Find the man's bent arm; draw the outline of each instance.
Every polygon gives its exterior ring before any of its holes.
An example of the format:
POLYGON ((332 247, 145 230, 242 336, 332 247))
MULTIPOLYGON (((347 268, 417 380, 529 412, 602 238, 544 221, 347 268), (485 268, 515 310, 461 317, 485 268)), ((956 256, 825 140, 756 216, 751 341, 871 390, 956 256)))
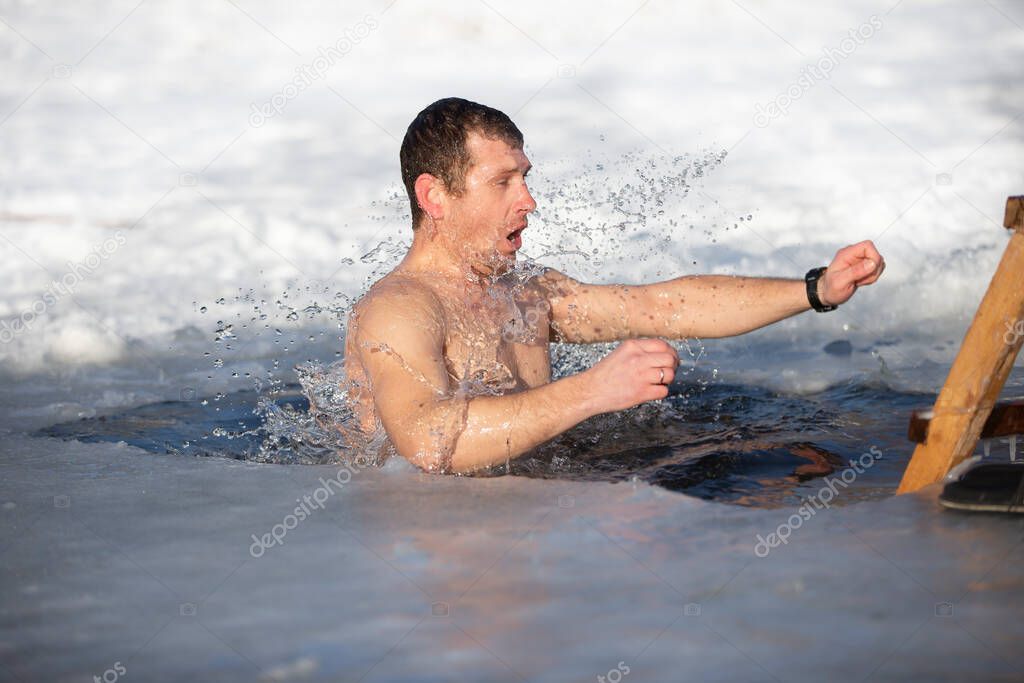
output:
POLYGON ((465 397, 451 387, 442 354, 443 338, 441 316, 427 296, 407 289, 400 294, 388 293, 379 301, 361 309, 351 332, 356 335, 356 350, 367 375, 377 414, 392 443, 402 456, 425 470, 465 472, 504 462, 536 447, 600 411, 588 395, 583 374, 510 395, 465 397))
POLYGON ((469 399, 463 429, 457 436, 451 456, 449 470, 453 472, 468 472, 508 461, 548 441, 597 413, 585 398, 585 379, 580 373, 534 388, 513 394, 493 396, 479 396, 469 399))
POLYGON ((647 401, 662 399, 668 395, 668 383, 674 375, 679 362, 677 353, 670 345, 659 339, 638 339, 625 342, 589 369, 549 384, 516 394, 501 396, 481 396, 469 401, 464 430, 454 450, 452 470, 466 471, 511 459, 546 441, 593 415, 626 409, 647 401), (495 451, 495 435, 504 437, 504 448, 495 451))
POLYGON ((512 394, 465 397, 446 389, 426 387, 422 382, 422 375, 393 352, 374 359, 367 364, 376 408, 385 429, 400 455, 423 469, 430 471, 463 473, 506 462, 551 439, 597 413, 586 397, 583 375, 570 376, 548 384, 512 394))

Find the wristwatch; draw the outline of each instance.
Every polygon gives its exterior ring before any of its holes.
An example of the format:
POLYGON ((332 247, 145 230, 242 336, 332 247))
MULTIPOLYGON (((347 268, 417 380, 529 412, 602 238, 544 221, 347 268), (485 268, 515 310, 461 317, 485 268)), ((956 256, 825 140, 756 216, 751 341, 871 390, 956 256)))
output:
POLYGON ((819 267, 809 270, 805 276, 806 290, 808 300, 812 308, 819 313, 832 311, 836 309, 837 305, 824 305, 818 295, 817 289, 819 280, 828 267, 819 267))

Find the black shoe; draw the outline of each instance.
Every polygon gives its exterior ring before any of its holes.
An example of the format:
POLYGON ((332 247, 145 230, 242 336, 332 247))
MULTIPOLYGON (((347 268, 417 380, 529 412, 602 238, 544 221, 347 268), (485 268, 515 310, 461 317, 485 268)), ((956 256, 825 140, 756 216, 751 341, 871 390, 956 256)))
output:
POLYGON ((953 470, 948 477, 950 481, 945 485, 939 499, 940 504, 953 509, 990 512, 1024 513, 1024 461, 1014 462, 1001 461, 994 462, 973 458, 953 470))

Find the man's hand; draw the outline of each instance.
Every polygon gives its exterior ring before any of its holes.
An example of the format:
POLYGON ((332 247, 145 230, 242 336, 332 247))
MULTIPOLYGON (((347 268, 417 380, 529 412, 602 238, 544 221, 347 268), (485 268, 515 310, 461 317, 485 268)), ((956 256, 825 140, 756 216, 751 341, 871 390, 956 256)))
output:
POLYGON ((873 284, 881 275, 885 267, 884 260, 872 242, 868 240, 840 249, 818 283, 818 295, 824 305, 839 305, 850 299, 858 287, 873 284))
POLYGON ((610 354, 582 374, 587 380, 585 384, 587 395, 582 399, 589 403, 594 413, 604 413, 626 409, 647 401, 665 398, 668 393, 667 385, 671 382, 679 363, 678 355, 674 348, 661 339, 630 339, 622 343, 610 354))

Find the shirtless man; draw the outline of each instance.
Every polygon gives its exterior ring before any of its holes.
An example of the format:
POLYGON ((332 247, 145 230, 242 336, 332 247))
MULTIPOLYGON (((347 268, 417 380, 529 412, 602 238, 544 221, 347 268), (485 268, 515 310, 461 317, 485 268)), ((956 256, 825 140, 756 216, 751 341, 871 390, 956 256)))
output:
POLYGON ((525 181, 531 165, 523 151, 523 136, 505 113, 474 103, 450 97, 430 105, 410 125, 401 146, 401 170, 412 208, 413 242, 402 262, 372 287, 352 311, 346 341, 345 366, 358 419, 366 432, 383 429, 391 446, 401 455, 426 471, 463 473, 501 463, 523 454, 590 417, 665 398, 679 362, 674 348, 661 339, 709 338, 739 335, 811 309, 814 296, 820 309, 845 303, 860 286, 875 283, 886 264, 870 240, 843 248, 816 281, 719 276, 685 276, 663 282, 639 286, 584 284, 549 268, 524 277, 514 263, 531 213, 537 207, 525 181), (616 349, 588 370, 551 382, 550 342, 587 343, 623 341, 616 349))

